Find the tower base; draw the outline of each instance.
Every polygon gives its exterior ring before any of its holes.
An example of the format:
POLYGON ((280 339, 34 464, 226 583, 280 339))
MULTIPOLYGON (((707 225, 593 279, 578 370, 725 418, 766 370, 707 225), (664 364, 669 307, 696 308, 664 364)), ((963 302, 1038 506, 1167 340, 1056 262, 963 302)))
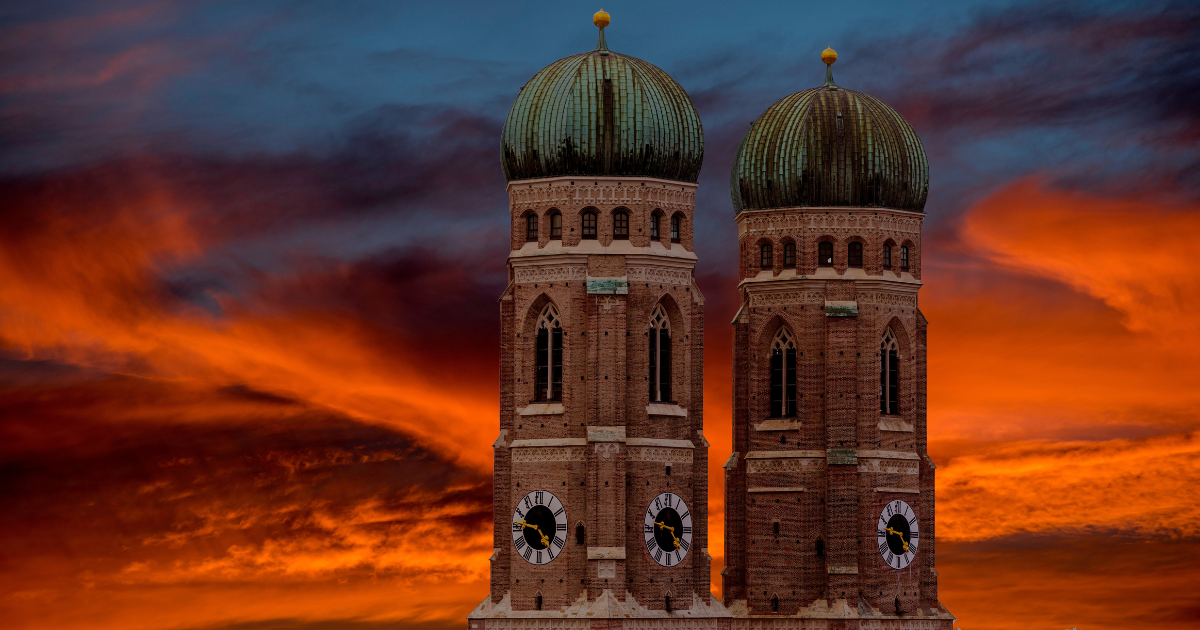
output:
POLYGON ((490 596, 467 616, 469 630, 616 630, 620 629, 639 630, 730 630, 734 618, 715 597, 709 605, 693 592, 691 608, 670 611, 642 608, 631 594, 626 592, 623 599, 619 599, 609 590, 603 590, 602 595, 589 603, 585 592, 569 607, 554 611, 512 611, 508 594, 498 603, 492 604, 490 596))
POLYGON ((830 603, 824 599, 819 599, 810 606, 791 616, 775 615, 748 615, 745 600, 734 600, 728 610, 733 616, 731 630, 954 630, 955 617, 939 602, 936 608, 926 608, 910 613, 888 614, 878 610, 861 600, 855 607, 845 599, 837 599, 830 603))

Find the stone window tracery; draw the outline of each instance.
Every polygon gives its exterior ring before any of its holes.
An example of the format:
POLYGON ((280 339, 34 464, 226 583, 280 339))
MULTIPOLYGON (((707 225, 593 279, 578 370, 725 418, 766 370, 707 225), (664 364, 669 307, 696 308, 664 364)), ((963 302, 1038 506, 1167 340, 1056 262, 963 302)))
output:
POLYGON ((770 417, 796 417, 796 346, 792 333, 785 327, 781 327, 771 344, 770 367, 770 417))
POLYGON ((671 353, 670 322, 662 305, 658 303, 652 311, 649 326, 649 396, 650 402, 670 402, 672 398, 671 381, 671 353))
POLYGON ((882 414, 892 415, 899 414, 899 366, 898 343, 892 330, 889 328, 885 330, 881 343, 880 352, 880 409, 882 414))
POLYGON ((563 333, 557 309, 552 303, 546 305, 539 317, 536 327, 535 368, 535 382, 534 401, 561 401, 562 389, 562 351, 563 333))

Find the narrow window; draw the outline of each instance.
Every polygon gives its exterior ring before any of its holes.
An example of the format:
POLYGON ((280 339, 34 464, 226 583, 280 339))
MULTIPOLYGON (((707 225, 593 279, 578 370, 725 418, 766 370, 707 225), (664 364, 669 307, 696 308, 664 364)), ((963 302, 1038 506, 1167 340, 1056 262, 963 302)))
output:
POLYGON ((899 393, 898 389, 899 373, 898 342, 890 328, 885 331, 881 344, 880 353, 880 408, 882 414, 894 415, 899 413, 899 393))
POLYGON ((585 528, 583 524, 579 523, 575 529, 575 536, 577 545, 585 545, 585 528))
POLYGON ((774 596, 771 601, 772 605, 773 612, 779 612, 779 600, 778 596, 774 596))
POLYGON ((671 598, 669 594, 665 595, 664 602, 664 609, 667 613, 672 611, 671 604, 671 598))
POLYGON ((542 610, 543 604, 543 596, 539 592, 536 596, 536 600, 535 605, 538 611, 542 610))
POLYGON ((883 248, 883 267, 886 269, 891 269, 892 265, 892 248, 891 244, 885 244, 883 248))
POLYGON ((760 248, 760 265, 761 269, 773 269, 773 246, 769 243, 763 243, 760 248))
POLYGON ((671 402, 671 345, 669 320, 661 304, 655 306, 650 316, 649 341, 649 401, 654 402, 671 402))
POLYGON ((537 322, 535 372, 535 382, 534 401, 561 401, 562 381, 562 341, 563 337, 561 325, 556 307, 552 304, 547 304, 537 322))
POLYGON ((779 536, 780 532, 780 524, 778 521, 774 521, 773 524, 773 532, 775 536, 779 536))
POLYGON ((613 218, 613 229, 614 239, 628 239, 629 234, 628 215, 625 211, 619 211, 614 213, 613 218))
POLYGON ((796 264, 796 246, 794 242, 789 242, 784 245, 784 258, 783 262, 784 268, 793 268, 796 264))
POLYGON ((824 555, 825 544, 822 538, 818 537, 815 541, 815 552, 817 557, 823 557, 824 555))
POLYGON ((818 266, 827 267, 833 266, 833 246, 832 242, 826 241, 821 241, 818 246, 818 266))
POLYGON ((656 239, 660 238, 660 223, 661 215, 656 213, 651 215, 651 224, 650 222, 651 236, 652 238, 656 239))
POLYGON ((562 214, 556 211, 550 215, 550 239, 561 239, 562 233, 562 214))
POLYGON ((681 230, 680 228, 681 220, 680 216, 676 215, 671 218, 671 238, 672 242, 680 242, 681 239, 680 234, 681 230))
POLYGON ((582 238, 587 239, 593 239, 597 238, 597 216, 595 212, 589 211, 583 213, 582 218, 582 238))
POLYGON ((848 244, 848 263, 849 267, 860 268, 863 266, 863 247, 861 243, 853 241, 848 244))
POLYGON ((771 417, 794 417, 796 413, 796 346, 792 335, 787 328, 781 328, 775 337, 771 349, 770 370, 770 391, 771 417))
POLYGON ((901 271, 909 271, 909 250, 907 246, 901 246, 901 271))
POLYGON ((526 241, 538 241, 538 219, 537 215, 531 214, 526 217, 526 241))

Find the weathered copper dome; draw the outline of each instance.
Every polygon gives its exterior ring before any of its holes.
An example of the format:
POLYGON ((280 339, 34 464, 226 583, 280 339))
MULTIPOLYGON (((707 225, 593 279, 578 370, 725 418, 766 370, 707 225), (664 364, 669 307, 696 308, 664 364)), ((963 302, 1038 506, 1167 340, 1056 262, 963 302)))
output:
POLYGON ((871 95, 835 86, 830 69, 824 86, 798 92, 779 100, 754 121, 739 148, 731 172, 731 192, 734 210, 794 207, 881 207, 922 212, 926 202, 929 181, 927 156, 912 126, 896 111, 871 95))
POLYGON ((697 181, 703 158, 703 135, 698 113, 684 89, 660 68, 636 58, 608 51, 601 28, 598 49, 562 59, 539 71, 522 89, 508 114, 502 136, 502 160, 505 177, 508 181, 555 176, 610 176, 651 177, 690 182, 697 181))

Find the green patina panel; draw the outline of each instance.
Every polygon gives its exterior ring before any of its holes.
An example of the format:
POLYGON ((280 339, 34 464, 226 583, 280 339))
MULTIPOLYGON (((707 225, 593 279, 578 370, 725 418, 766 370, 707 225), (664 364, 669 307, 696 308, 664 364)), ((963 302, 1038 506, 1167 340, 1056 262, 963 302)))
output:
POLYGON ((857 453, 855 449, 827 449, 827 465, 857 465, 857 453))
POLYGON ((626 278, 587 278, 587 294, 618 294, 623 295, 628 294, 628 283, 626 278))

